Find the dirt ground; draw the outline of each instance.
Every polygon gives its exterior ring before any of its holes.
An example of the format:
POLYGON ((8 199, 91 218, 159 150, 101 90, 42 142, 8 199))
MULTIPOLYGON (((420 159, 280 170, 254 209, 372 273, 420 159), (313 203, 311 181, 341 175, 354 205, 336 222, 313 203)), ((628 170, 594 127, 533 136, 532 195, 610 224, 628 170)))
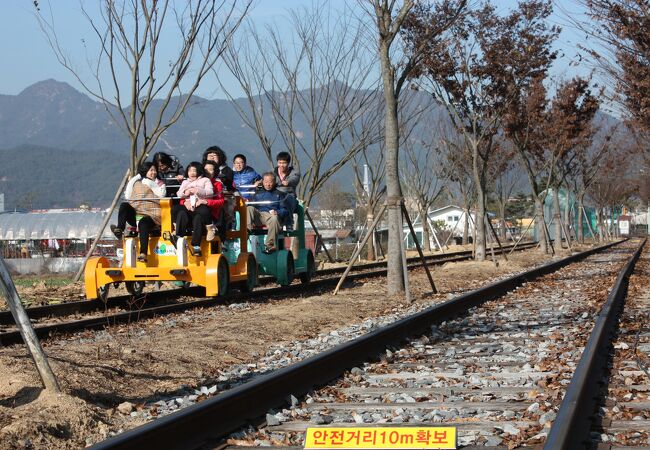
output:
MULTIPOLYGON (((323 332, 392 312, 406 305, 403 297, 391 297, 386 294, 384 278, 344 288, 336 297, 329 290, 319 295, 264 299, 240 309, 232 308, 208 309, 158 318, 123 326, 112 327, 101 333, 86 332, 61 339, 53 338, 42 343, 64 393, 56 395, 43 391, 33 363, 22 345, 0 348, 0 449, 32 448, 45 449, 65 449, 80 448, 104 439, 109 433, 135 427, 143 421, 118 412, 117 405, 127 401, 139 407, 149 400, 172 395, 186 387, 201 386, 216 382, 222 370, 232 364, 253 363, 273 344, 314 337, 323 332)), ((447 299, 450 294, 479 287, 491 280, 544 262, 549 258, 536 251, 512 254, 508 262, 499 259, 499 268, 492 261, 449 263, 432 271, 440 294, 432 295, 424 270, 411 271, 410 282, 414 302, 431 302, 447 299)))

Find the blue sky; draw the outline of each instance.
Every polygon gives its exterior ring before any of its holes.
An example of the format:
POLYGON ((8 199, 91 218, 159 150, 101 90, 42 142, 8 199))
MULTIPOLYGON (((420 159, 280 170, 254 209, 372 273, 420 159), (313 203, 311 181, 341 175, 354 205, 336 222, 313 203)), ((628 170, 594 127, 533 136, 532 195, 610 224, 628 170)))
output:
MULTIPOLYGON (((69 72, 58 64, 35 18, 32 0, 3 0, 0 9, 0 57, 3 62, 3 69, 0 73, 0 94, 17 94, 28 86, 38 81, 51 78, 67 82, 79 90, 79 85, 69 72)), ((73 56, 78 66, 85 69, 85 63, 82 39, 92 40, 92 33, 85 18, 81 16, 79 0, 51 0, 57 26, 63 45, 73 56)), ((552 20, 563 26, 564 30, 556 45, 564 56, 558 60, 553 70, 553 75, 557 78, 568 78, 578 73, 583 74, 589 73, 589 67, 570 65, 578 53, 577 43, 582 41, 580 34, 567 24, 566 10, 579 15, 580 7, 572 0, 557 0, 566 13, 557 12, 552 20)), ((257 25, 269 21, 282 21, 287 14, 287 9, 302 6, 308 6, 311 2, 303 0, 256 0, 255 5, 250 17, 257 25)), ((198 94, 208 98, 224 98, 216 87, 216 81, 208 79, 198 94)), ((516 0, 494 0, 505 11, 516 4, 516 0)), ((332 0, 334 7, 346 5, 346 0, 332 0)), ((88 0, 83 3, 90 8, 96 7, 96 0, 88 0)), ((41 0, 42 8, 47 8, 47 0, 41 0)), ((347 0, 347 4, 356 5, 356 0, 347 0)))

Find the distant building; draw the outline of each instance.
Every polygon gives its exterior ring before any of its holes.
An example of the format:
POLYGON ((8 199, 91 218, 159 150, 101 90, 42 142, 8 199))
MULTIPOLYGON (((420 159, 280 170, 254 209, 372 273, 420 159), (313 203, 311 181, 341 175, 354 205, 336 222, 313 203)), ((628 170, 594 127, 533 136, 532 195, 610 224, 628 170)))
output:
MULTIPOLYGON (((98 234, 101 226, 106 216, 106 211, 98 210, 85 211, 77 209, 53 209, 28 212, 5 212, 0 215, 0 247, 5 258, 22 257, 31 257, 35 255, 54 256, 60 256, 84 254, 90 243, 98 234)), ((102 238, 106 245, 112 247, 116 239, 107 227, 104 231, 102 238)), ((116 211, 112 219, 112 223, 116 223, 116 211)))
MULTIPOLYGON (((438 229, 438 239, 443 245, 451 233, 452 238, 457 237, 462 237, 464 231, 465 223, 468 222, 469 237, 473 235, 474 213, 470 213, 471 218, 465 213, 464 209, 454 205, 449 205, 428 212, 428 222, 430 242, 430 246, 433 248, 437 246, 436 240, 432 232, 434 221, 438 229)), ((422 220, 419 215, 412 219, 414 231, 420 244, 422 245, 424 237, 422 220)), ((415 243, 408 227, 408 223, 404 223, 403 230, 407 248, 415 248, 415 243)))
MULTIPOLYGON (((431 232, 434 221, 438 227, 439 234, 438 239, 442 241, 442 245, 451 233, 452 237, 462 237, 464 231, 465 223, 468 222, 469 237, 473 235, 473 224, 475 216, 473 212, 469 213, 470 218, 465 214, 464 209, 454 205, 449 205, 444 207, 429 211, 428 216, 428 224, 430 236, 430 243, 432 248, 437 246, 435 238, 431 232)), ((419 215, 411 218, 414 230, 419 242, 423 243, 423 222, 419 215)), ((403 227, 403 234, 407 248, 415 248, 415 243, 409 229, 408 224, 404 220, 403 227)), ((385 224, 377 229, 380 240, 383 243, 387 242, 388 228, 385 224)))
MULTIPOLYGON (((450 205, 428 212, 429 222, 444 222, 446 228, 453 231, 453 236, 462 236, 465 224, 468 219, 467 215, 464 210, 464 209, 454 205, 450 205)), ((469 221, 468 225, 471 235, 473 232, 474 213, 470 213, 471 218, 469 221)))
POLYGON ((321 209, 318 213, 316 219, 316 225, 325 229, 337 229, 352 226, 354 221, 355 213, 354 209, 338 210, 331 210, 321 209))

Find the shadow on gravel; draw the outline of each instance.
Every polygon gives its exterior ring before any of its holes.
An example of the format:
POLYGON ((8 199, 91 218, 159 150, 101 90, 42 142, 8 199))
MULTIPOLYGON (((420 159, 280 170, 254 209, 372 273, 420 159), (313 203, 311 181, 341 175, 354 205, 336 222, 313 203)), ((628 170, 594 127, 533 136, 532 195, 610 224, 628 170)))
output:
POLYGON ((0 399, 0 406, 11 408, 13 408, 25 405, 37 399, 43 389, 40 387, 22 387, 14 396, 2 399, 0 399))
MULTIPOLYGON (((207 386, 218 385, 217 395, 225 391, 252 380, 252 379, 272 372, 272 371, 261 373, 256 373, 252 372, 230 379, 226 382, 221 382, 214 378, 205 380, 198 387, 183 385, 177 389, 173 390, 160 391, 153 395, 149 396, 130 397, 126 396, 119 396, 112 392, 94 392, 84 388, 75 388, 70 390, 70 394, 86 401, 102 407, 115 407, 121 403, 126 401, 136 404, 150 404, 162 399, 168 399, 172 397, 180 397, 193 394, 195 390, 203 386, 207 386)), ((98 369, 105 369, 107 376, 116 376, 154 380, 175 380, 176 377, 161 375, 158 376, 144 373, 139 373, 100 365, 98 369)), ((92 364, 82 365, 77 366, 92 368, 98 368, 97 366, 92 364)), ((63 362, 69 362, 69 361, 59 358, 51 358, 63 362)))
POLYGON ((143 379, 160 380, 174 380, 178 378, 176 377, 164 375, 154 375, 147 373, 140 373, 100 364, 84 364, 59 357, 50 356, 50 359, 62 363, 68 364, 73 367, 78 367, 89 368, 99 370, 107 373, 108 377, 114 374, 123 377, 127 377, 143 379))

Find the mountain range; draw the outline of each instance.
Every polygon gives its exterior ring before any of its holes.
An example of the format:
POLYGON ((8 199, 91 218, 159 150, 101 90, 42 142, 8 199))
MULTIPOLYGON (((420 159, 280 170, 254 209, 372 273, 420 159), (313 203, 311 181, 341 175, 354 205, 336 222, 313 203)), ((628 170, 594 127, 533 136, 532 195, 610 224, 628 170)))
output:
MULTIPOLYGON (((5 193, 5 209, 31 206, 35 208, 77 207, 82 199, 94 206, 107 206, 127 166, 129 142, 124 132, 113 121, 101 102, 94 100, 65 83, 49 79, 33 84, 17 95, 0 95, 0 151, 4 162, 0 167, 0 193, 5 193), (71 180, 87 191, 71 195, 67 189, 60 189, 52 174, 64 181, 71 180)), ((218 145, 224 149, 230 159, 238 152, 247 155, 249 164, 261 172, 269 168, 269 163, 261 150, 257 136, 243 123, 230 100, 208 100, 193 96, 190 106, 177 123, 168 129, 161 138, 155 150, 175 154, 184 165, 193 160, 200 160, 203 150, 212 145, 218 145)))
MULTIPOLYGON (((112 120, 102 103, 94 100, 65 83, 49 79, 33 84, 17 95, 0 95, 0 147, 9 148, 25 144, 75 150, 98 150, 121 154, 127 154, 128 140, 125 133, 112 120)), ((218 144, 232 153, 257 153, 259 149, 256 136, 245 126, 229 100, 208 100, 198 97, 192 97, 190 106, 177 123, 165 132, 157 150, 173 153, 183 160, 202 153, 208 146, 218 144)), ((155 100, 151 110, 156 110, 160 100, 155 100)))
MULTIPOLYGON (((0 153, 2 160, 0 167, 0 193, 5 193, 5 209, 10 210, 17 208, 30 209, 78 207, 82 202, 94 207, 107 207, 128 165, 129 143, 125 133, 113 121, 101 102, 96 101, 65 83, 50 79, 33 84, 16 95, 0 95, 0 153)), ((194 160, 200 160, 203 150, 212 145, 218 145, 225 150, 230 160, 237 153, 246 154, 249 164, 261 173, 271 167, 262 151, 257 136, 244 124, 231 100, 208 100, 194 96, 180 120, 163 134, 155 149, 176 155, 184 165, 194 160)), ((442 110, 433 108, 420 118, 416 134, 422 132, 442 114, 442 110)), ((352 191, 350 167, 344 167, 334 178, 341 190, 352 191)), ((309 140, 310 133, 308 123, 296 114, 297 135, 303 140, 309 140)), ((326 164, 340 160, 342 149, 337 142, 325 159, 326 164)), ((236 99, 237 103, 246 111, 248 107, 246 99, 236 99)), ((271 119, 264 123, 266 130, 273 130, 275 126, 271 119)), ((275 153, 284 150, 278 140, 274 145, 275 153)), ((618 120, 604 114, 605 124, 618 120)), ((153 110, 157 109, 156 100, 152 106, 153 110)))

